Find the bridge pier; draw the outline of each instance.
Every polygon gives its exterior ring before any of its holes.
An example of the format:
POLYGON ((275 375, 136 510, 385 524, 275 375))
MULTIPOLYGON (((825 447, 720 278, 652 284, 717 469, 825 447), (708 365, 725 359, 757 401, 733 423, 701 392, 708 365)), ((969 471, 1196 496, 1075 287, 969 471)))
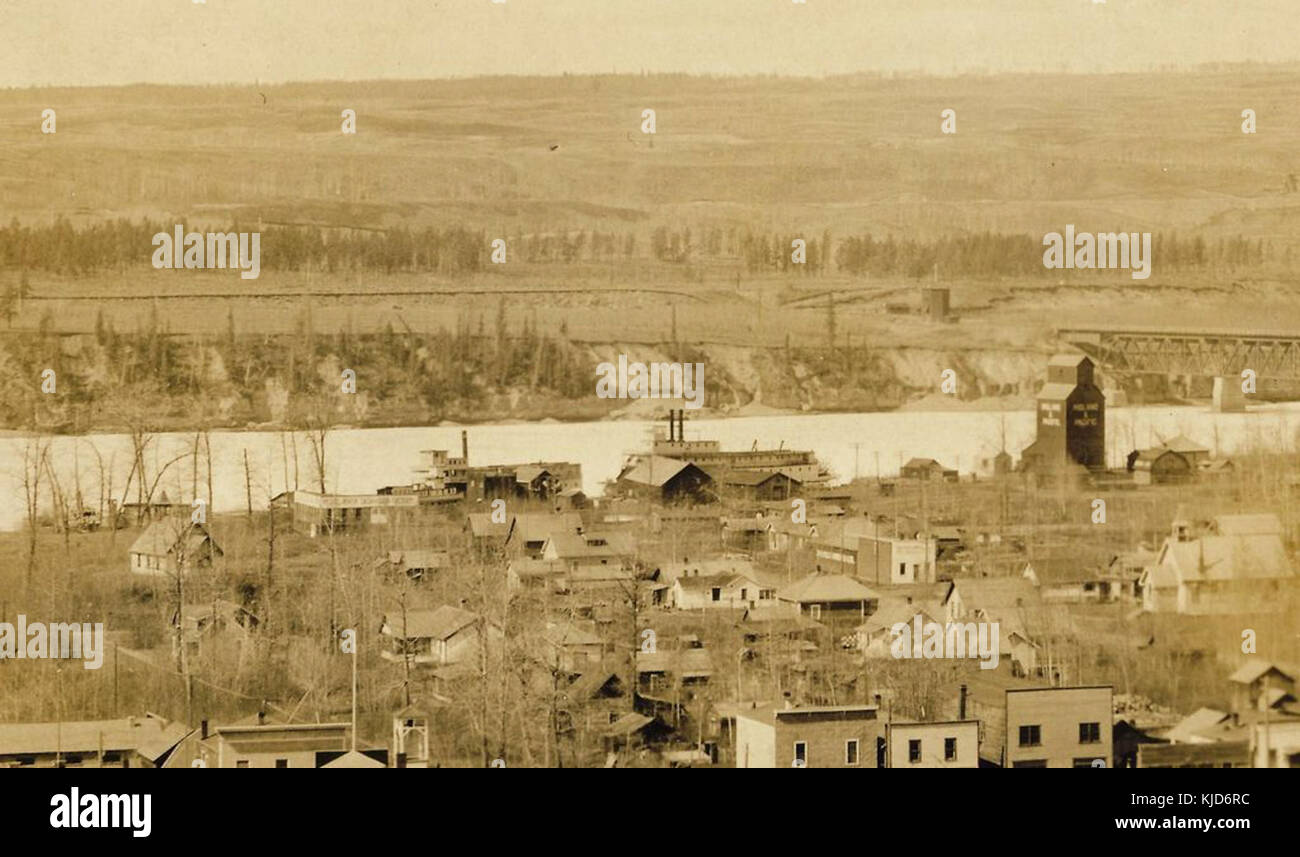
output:
POLYGON ((1241 389, 1241 378, 1232 376, 1215 376, 1213 386, 1212 411, 1219 413, 1227 413, 1244 412, 1246 408, 1246 398, 1241 389))

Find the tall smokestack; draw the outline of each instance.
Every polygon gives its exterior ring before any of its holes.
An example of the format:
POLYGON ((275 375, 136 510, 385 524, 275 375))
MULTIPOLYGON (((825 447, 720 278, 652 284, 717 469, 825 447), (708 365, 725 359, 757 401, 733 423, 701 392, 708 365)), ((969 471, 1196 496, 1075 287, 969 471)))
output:
POLYGON ((468 463, 468 436, 466 430, 462 430, 461 434, 462 448, 462 457, 466 464, 468 463))
POLYGON ((959 720, 966 721, 967 705, 967 684, 961 684, 959 690, 959 720))

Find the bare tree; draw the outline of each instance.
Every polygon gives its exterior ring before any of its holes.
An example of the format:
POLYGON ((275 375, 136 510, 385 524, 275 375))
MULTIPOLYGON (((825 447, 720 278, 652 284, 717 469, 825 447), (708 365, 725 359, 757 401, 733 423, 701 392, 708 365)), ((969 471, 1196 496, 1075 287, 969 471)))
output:
POLYGON ((21 480, 23 488, 28 527, 28 556, 25 577, 25 586, 30 588, 36 561, 37 532, 40 497, 40 486, 42 475, 46 470, 50 442, 42 440, 39 435, 27 441, 23 449, 23 470, 21 480))

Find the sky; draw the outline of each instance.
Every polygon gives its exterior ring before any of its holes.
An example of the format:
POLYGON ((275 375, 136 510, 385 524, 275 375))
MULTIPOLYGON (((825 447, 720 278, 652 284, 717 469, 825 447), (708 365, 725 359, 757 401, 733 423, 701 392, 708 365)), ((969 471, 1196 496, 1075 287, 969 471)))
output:
POLYGON ((670 72, 815 76, 861 72, 918 72, 943 75, 973 72, 1040 71, 1111 72, 1222 62, 1300 61, 1300 0, 937 0, 637 0, 270 0, 0 0, 0 86, 236 83, 397 78, 410 79, 525 74, 670 72))

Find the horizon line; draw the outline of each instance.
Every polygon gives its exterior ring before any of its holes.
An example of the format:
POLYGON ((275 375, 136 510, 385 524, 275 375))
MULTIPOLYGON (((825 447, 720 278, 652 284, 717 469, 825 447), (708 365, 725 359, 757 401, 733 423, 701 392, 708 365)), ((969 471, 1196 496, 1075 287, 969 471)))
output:
POLYGON ((784 72, 716 72, 649 70, 596 72, 522 73, 504 72, 420 77, 300 78, 272 81, 248 81, 168 82, 141 80, 124 83, 37 83, 0 86, 0 92, 17 93, 32 91, 155 88, 224 88, 375 84, 466 83, 505 80, 531 80, 667 78, 705 80, 761 80, 835 82, 863 78, 875 80, 902 81, 1021 78, 1028 77, 1066 77, 1073 78, 1224 73, 1254 71, 1300 70, 1300 58, 1285 60, 1253 60, 1209 61, 1181 66, 1164 65, 1142 68, 1086 71, 1071 69, 1026 69, 943 71, 867 69, 851 72, 795 74, 784 72))

